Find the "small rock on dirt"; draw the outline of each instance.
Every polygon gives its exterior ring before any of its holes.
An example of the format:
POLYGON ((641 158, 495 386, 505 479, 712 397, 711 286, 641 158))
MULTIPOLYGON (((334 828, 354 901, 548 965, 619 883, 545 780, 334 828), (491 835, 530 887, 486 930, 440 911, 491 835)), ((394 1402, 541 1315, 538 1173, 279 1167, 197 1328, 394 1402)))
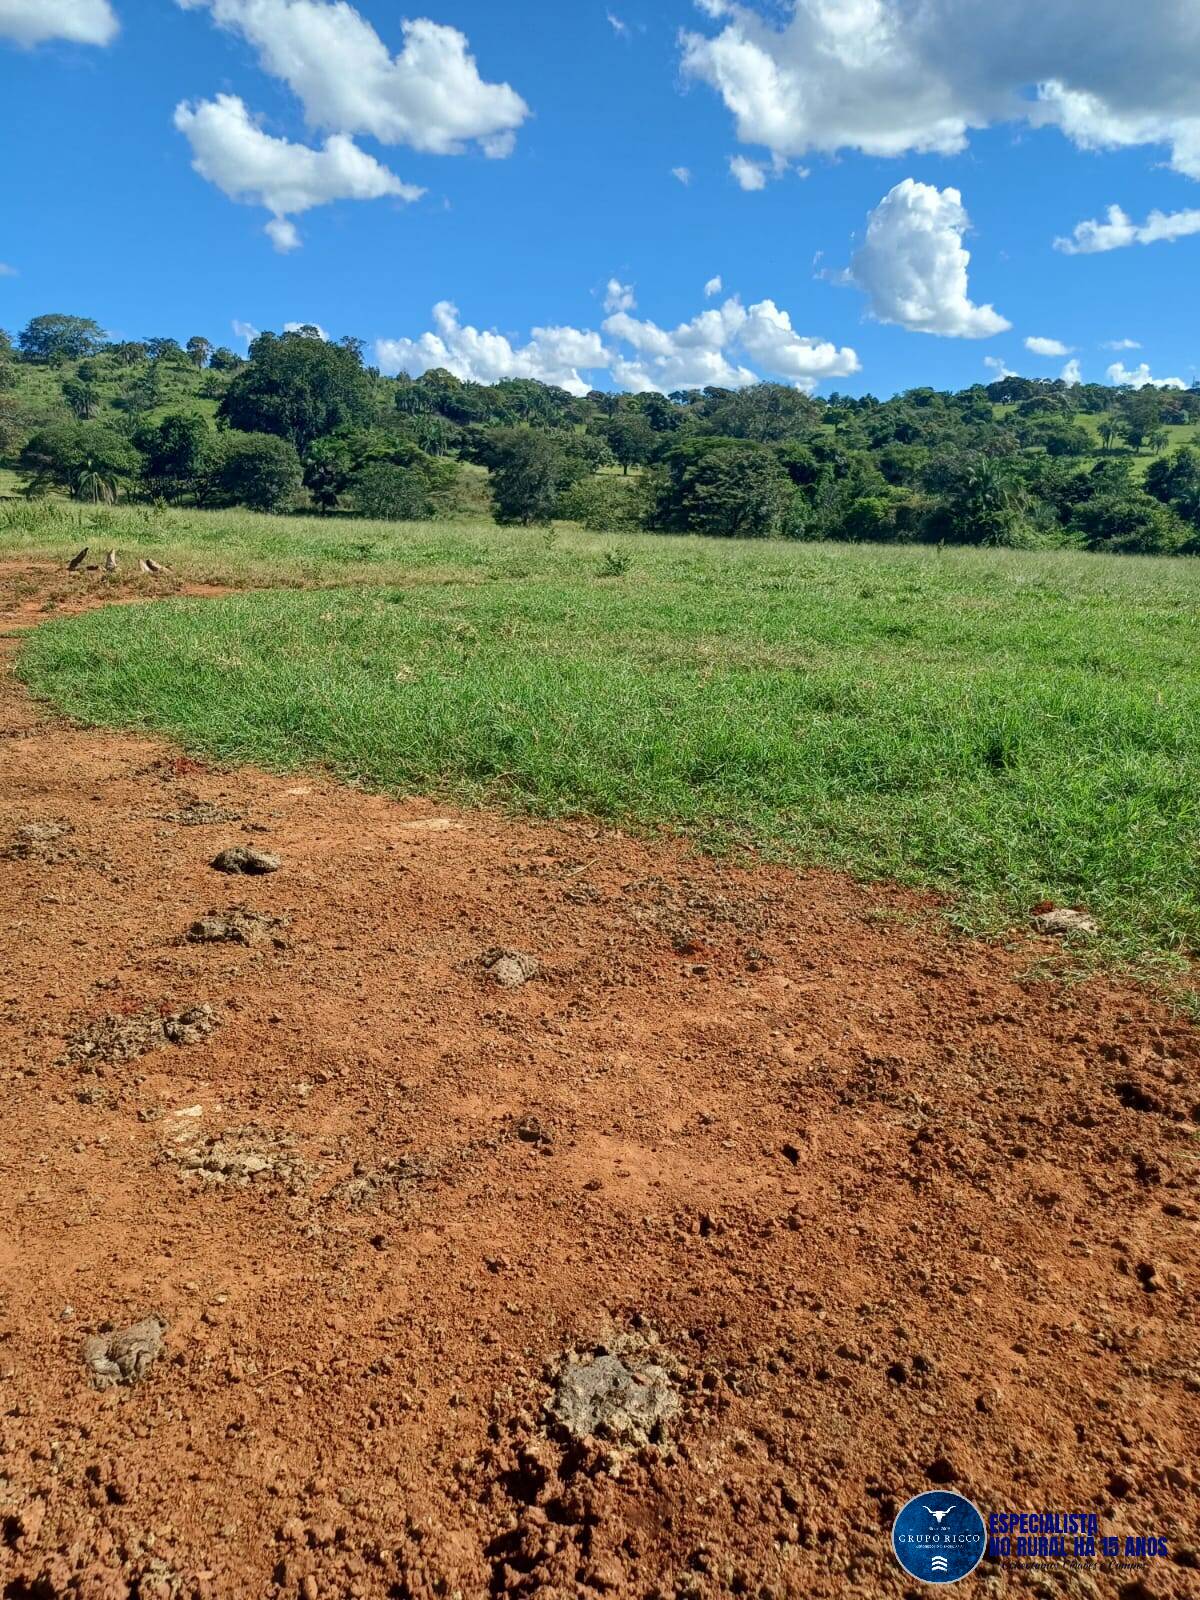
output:
POLYGON ((157 1318, 151 1317, 123 1329, 92 1335, 84 1340, 81 1353, 85 1366, 90 1370, 94 1387, 104 1390, 119 1385, 132 1385, 144 1378, 162 1350, 165 1327, 157 1318))
POLYGON ((294 1150, 290 1137, 249 1125, 206 1138, 193 1146, 163 1153, 185 1172, 208 1184, 246 1187, 256 1180, 284 1182, 294 1193, 308 1180, 309 1170, 294 1150))
POLYGON ((252 846, 234 846, 221 851, 213 860, 211 864, 214 869, 232 875, 265 875, 279 870, 282 864, 279 856, 252 846))
POLYGON ((190 924, 185 937, 190 943, 235 943, 247 946, 255 946, 267 940, 282 924, 276 919, 239 906, 222 911, 212 911, 190 924))
POLYGON ((607 1352, 588 1360, 568 1359, 546 1408, 550 1420, 576 1439, 600 1437, 632 1448, 660 1442, 667 1424, 681 1409, 678 1395, 665 1368, 651 1363, 627 1365, 621 1357, 607 1352))
POLYGON ((494 948, 485 952, 481 959, 483 967, 494 982, 504 988, 517 988, 531 980, 539 972, 539 964, 535 957, 512 949, 494 948))
POLYGON ((1040 934, 1063 937, 1095 937, 1100 931, 1098 922, 1089 913, 1067 908, 1054 908, 1033 916, 1033 926, 1040 934))

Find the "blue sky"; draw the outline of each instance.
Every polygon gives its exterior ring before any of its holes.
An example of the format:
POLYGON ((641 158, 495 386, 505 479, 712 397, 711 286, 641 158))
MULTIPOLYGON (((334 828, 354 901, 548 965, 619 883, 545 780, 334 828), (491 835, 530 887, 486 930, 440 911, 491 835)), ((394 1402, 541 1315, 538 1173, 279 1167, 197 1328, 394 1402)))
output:
POLYGON ((1103 381, 1112 365, 1191 383, 1200 369, 1196 286, 1200 247, 1200 8, 1190 1, 1045 0, 930 0, 919 18, 909 0, 760 0, 747 6, 678 0, 438 0, 404 9, 374 0, 350 7, 301 0, 0 0, 0 110, 5 152, 0 251, 0 325, 15 330, 39 311, 79 311, 122 337, 198 333, 244 349, 235 329, 308 321, 365 339, 386 370, 441 365, 487 381, 509 370, 582 386, 663 387, 770 376, 828 393, 964 386, 1009 371, 1103 381), (1061 353, 1028 350, 1027 338, 1055 341, 1061 353))

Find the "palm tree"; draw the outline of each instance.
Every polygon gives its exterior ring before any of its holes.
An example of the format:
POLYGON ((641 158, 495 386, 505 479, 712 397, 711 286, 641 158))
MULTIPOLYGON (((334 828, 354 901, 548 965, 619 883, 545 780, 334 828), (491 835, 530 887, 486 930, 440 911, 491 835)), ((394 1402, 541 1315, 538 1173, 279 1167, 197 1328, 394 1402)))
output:
POLYGON ((1112 443, 1117 434, 1118 429, 1115 418, 1106 413, 1101 419, 1098 428, 1099 437, 1104 445, 1106 452, 1111 453, 1112 443))
POLYGON ((94 505, 102 502, 110 504, 116 500, 118 483, 116 475, 90 460, 77 469, 72 482, 72 496, 77 499, 89 499, 94 505))

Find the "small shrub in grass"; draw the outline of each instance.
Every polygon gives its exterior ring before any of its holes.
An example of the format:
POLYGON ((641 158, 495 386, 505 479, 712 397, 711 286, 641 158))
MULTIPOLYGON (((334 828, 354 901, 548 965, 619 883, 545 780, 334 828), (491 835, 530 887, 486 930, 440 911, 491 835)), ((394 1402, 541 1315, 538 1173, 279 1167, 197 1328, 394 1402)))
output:
POLYGON ((599 576, 603 578, 618 578, 627 574, 632 565, 632 556, 626 551, 615 548, 605 552, 601 559, 599 567, 599 576))

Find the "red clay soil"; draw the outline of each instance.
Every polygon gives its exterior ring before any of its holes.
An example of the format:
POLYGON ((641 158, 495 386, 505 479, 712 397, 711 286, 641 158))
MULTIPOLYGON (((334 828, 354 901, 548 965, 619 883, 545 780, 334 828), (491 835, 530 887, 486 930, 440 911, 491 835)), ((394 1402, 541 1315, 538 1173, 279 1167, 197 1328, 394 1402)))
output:
MULTIPOLYGON (((1037 978, 1051 941, 1001 948, 951 937, 928 900, 819 873, 740 869, 587 825, 547 826, 250 770, 215 771, 151 740, 76 730, 27 698, 4 665, 0 695, 0 1592, 7 1600, 202 1597, 902 1597, 926 1592, 892 1560, 890 1524, 911 1495, 949 1485, 990 1511, 1098 1512, 1101 1534, 1167 1539, 1165 1560, 1036 1570, 988 1559, 958 1592, 1165 1599, 1200 1593, 1198 1146, 1200 1035, 1135 988, 1037 978), (546 1413, 564 1358, 611 1350, 663 1370, 679 1407, 648 1446, 568 1437, 546 1413), (80 1353, 86 1336, 154 1317, 166 1325, 162 1352, 136 1383, 97 1389, 80 1353), (230 879, 208 864, 233 844, 277 852, 278 873, 230 879), (248 943, 186 941, 190 923, 234 905, 248 943), (537 974, 507 989, 487 967, 497 949, 534 957, 537 974), (181 1029, 160 1020, 208 1006, 181 1029)), ((7 569, 0 624, 10 635, 66 596, 123 597, 105 578, 7 569)))

